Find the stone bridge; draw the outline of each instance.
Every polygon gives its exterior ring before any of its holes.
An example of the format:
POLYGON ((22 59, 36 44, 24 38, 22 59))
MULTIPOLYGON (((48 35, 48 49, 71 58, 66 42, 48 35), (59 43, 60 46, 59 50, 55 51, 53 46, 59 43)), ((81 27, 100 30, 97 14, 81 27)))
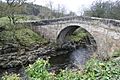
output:
POLYGON ((101 18, 89 17, 79 16, 75 16, 73 17, 64 17, 55 19, 47 20, 40 20, 26 21, 23 23, 29 24, 31 25, 31 29, 40 34, 43 35, 43 36, 51 41, 55 42, 59 44, 65 43, 64 42, 64 40, 66 36, 71 34, 72 33, 77 29, 81 27, 82 28, 86 30, 94 39, 96 43, 97 47, 97 48, 96 52, 99 53, 100 57, 103 54, 109 55, 106 53, 110 53, 109 54, 115 51, 116 50, 120 49, 120 22, 119 20, 107 19, 101 18))

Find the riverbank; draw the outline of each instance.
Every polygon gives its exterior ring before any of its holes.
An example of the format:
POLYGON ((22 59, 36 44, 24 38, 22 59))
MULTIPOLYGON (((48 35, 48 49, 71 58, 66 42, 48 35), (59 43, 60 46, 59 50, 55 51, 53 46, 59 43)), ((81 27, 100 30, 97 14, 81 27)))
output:
MULTIPOLYGON (((58 79, 56 80, 59 80, 61 75, 61 78, 64 80, 66 76, 66 75, 70 76, 69 80, 70 79, 71 80, 75 78, 75 76, 79 76, 78 79, 82 79, 80 74, 78 75, 76 75, 79 71, 86 71, 87 66, 85 66, 87 61, 95 54, 92 54, 96 51, 97 47, 94 41, 92 42, 90 42, 90 38, 88 37, 91 35, 86 35, 86 32, 85 32, 81 34, 80 32, 76 32, 71 36, 66 36, 69 38, 66 38, 65 43, 60 46, 55 43, 50 42, 42 36, 40 35, 38 35, 29 29, 24 27, 18 28, 15 27, 15 30, 9 29, 11 28, 4 27, 0 28, 1 29, 0 40, 0 75, 1 77, 7 75, 13 76, 12 75, 11 73, 18 74, 20 75, 14 75, 21 78, 24 80, 28 79, 29 80, 28 77, 31 78, 33 78, 34 77, 30 75, 35 75, 36 79, 41 79, 42 76, 38 78, 37 76, 41 75, 44 71, 45 70, 45 73, 47 72, 48 75, 52 74, 56 75, 56 76, 51 75, 53 76, 51 77, 57 78, 57 76, 59 76, 58 79), (44 70, 42 71, 40 75, 40 72, 37 72, 37 74, 32 73, 26 73, 26 68, 28 69, 30 68, 30 70, 35 69, 36 69, 37 66, 39 67, 37 70, 38 71, 43 69, 42 67, 40 67, 42 64, 40 61, 41 64, 37 65, 36 64, 36 60, 39 58, 41 60, 47 60, 44 62, 49 61, 47 62, 51 64, 51 67, 49 68, 45 68, 46 65, 44 65, 44 70), (74 74, 74 69, 77 73, 75 73, 74 78, 71 78, 72 72, 72 70, 74 74), (31 69, 28 65, 36 65, 36 66, 31 69), (61 70, 65 70, 65 74, 64 72, 61 72, 61 70), (4 74, 7 72, 9 74, 4 74), (69 75, 69 71, 70 71, 70 75, 69 75)), ((91 63, 89 67, 94 70, 91 66, 95 63, 91 63)), ((45 74, 43 74, 43 77, 47 78, 46 74, 45 74)), ((85 73, 88 78, 89 78, 89 74, 85 73)), ((119 55, 119 52, 116 54, 119 55)), ((34 72, 33 70, 32 72, 34 72)), ((106 66, 106 63, 105 64, 106 66)), ((8 77, 9 79, 9 76, 8 77)))

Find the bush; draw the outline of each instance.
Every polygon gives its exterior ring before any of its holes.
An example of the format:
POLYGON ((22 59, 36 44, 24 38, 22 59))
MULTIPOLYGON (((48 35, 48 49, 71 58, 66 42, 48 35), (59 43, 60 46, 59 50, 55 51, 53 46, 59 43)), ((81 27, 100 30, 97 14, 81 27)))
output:
POLYGON ((96 79, 99 80, 115 80, 120 79, 120 67, 119 69, 120 65, 120 61, 111 61, 105 62, 94 59, 92 59, 89 61, 88 62, 86 65, 85 71, 84 75, 83 75, 85 79, 96 80, 96 79))
POLYGON ((81 80, 82 78, 82 73, 79 71, 74 72, 70 70, 63 70, 56 76, 56 80, 81 80))
POLYGON ((77 71, 67 70, 68 69, 64 70, 60 70, 62 71, 58 74, 54 75, 48 72, 47 69, 49 65, 47 61, 41 60, 37 60, 34 64, 29 66, 27 69, 27 73, 29 77, 33 80, 119 80, 120 78, 120 61, 112 61, 104 62, 96 59, 92 59, 90 60, 89 60, 85 66, 85 68, 84 72, 77 71))
POLYGON ((88 33, 82 29, 80 27, 80 29, 76 31, 71 35, 70 35, 69 39, 72 41, 73 41, 77 42, 81 40, 87 36, 88 36, 88 33))
POLYGON ((9 74, 11 75, 5 74, 2 78, 2 80, 21 80, 19 76, 20 75, 14 74, 9 74))
POLYGON ((49 69, 50 64, 47 63, 49 62, 41 59, 38 59, 33 65, 29 65, 29 66, 26 70, 27 73, 31 80, 53 80, 52 75, 53 74, 50 74, 47 70, 48 67, 49 69))

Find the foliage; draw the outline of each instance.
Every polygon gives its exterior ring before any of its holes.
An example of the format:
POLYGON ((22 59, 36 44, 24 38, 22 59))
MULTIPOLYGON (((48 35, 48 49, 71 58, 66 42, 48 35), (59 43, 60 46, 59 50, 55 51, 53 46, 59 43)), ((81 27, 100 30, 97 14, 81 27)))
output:
POLYGON ((73 41, 77 42, 81 40, 85 37, 87 36, 87 32, 83 31, 85 30, 80 29, 78 30, 76 30, 72 35, 71 34, 69 38, 72 42, 73 41))
POLYGON ((90 60, 89 60, 85 66, 85 68, 84 72, 77 71, 67 70, 69 69, 64 70, 60 70, 62 71, 58 74, 54 75, 53 74, 52 72, 52 76, 47 70, 47 69, 49 65, 49 63, 43 60, 37 60, 34 64, 29 66, 27 69, 27 73, 30 78, 34 80, 119 80, 120 78, 120 61, 110 61, 104 62, 96 59, 92 59, 90 60))
POLYGON ((119 15, 120 11, 120 1, 118 0, 114 1, 114 2, 111 0, 107 1, 97 0, 96 2, 92 4, 91 8, 88 10, 84 11, 84 15, 89 16, 97 17, 106 18, 119 19, 120 19, 120 13, 119 15))
POLYGON ((92 59, 89 61, 88 62, 86 65, 85 71, 84 75, 85 73, 84 77, 85 79, 96 80, 96 79, 99 80, 117 80, 118 79, 119 80, 120 78, 120 67, 119 69, 120 65, 120 61, 112 61, 104 62, 99 60, 93 59, 92 59))
POLYGON ((17 43, 21 45, 22 46, 29 46, 33 44, 41 44, 41 45, 48 42, 47 41, 46 39, 45 39, 41 36, 35 33, 31 30, 27 28, 24 27, 26 26, 19 24, 20 25, 15 25, 15 28, 14 25, 10 24, 7 24, 1 27, 5 28, 5 30, 1 32, 0 33, 0 41, 3 45, 7 43, 17 43))
POLYGON ((29 66, 26 71, 31 80, 53 80, 52 75, 53 74, 50 74, 47 70, 47 69, 50 65, 47 63, 49 62, 41 59, 38 59, 33 65, 29 65, 29 66))
POLYGON ((21 80, 19 76, 20 75, 14 74, 8 74, 10 75, 6 74, 2 77, 2 80, 21 80))
POLYGON ((29 29, 20 29, 22 30, 18 30, 14 33, 16 33, 16 36, 20 43, 25 46, 28 46, 32 44, 37 43, 43 44, 47 42, 47 40, 38 35, 31 30, 29 29))
POLYGON ((74 72, 70 70, 63 70, 56 76, 56 80, 82 80, 82 73, 79 71, 74 72))

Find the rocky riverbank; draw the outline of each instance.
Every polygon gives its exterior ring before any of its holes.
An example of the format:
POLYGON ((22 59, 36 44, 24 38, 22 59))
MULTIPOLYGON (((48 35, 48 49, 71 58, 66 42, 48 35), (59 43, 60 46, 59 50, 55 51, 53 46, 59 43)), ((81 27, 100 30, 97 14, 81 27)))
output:
POLYGON ((0 49, 0 67, 3 68, 7 68, 16 67, 22 65, 26 65, 32 63, 38 58, 45 58, 49 56, 54 56, 62 54, 65 54, 69 52, 69 50, 65 49, 61 49, 55 46, 53 47, 54 46, 50 46, 53 44, 49 44, 46 46, 39 47, 41 46, 37 45, 33 46, 35 47, 23 49, 19 49, 16 44, 7 44, 1 48, 0 49))

